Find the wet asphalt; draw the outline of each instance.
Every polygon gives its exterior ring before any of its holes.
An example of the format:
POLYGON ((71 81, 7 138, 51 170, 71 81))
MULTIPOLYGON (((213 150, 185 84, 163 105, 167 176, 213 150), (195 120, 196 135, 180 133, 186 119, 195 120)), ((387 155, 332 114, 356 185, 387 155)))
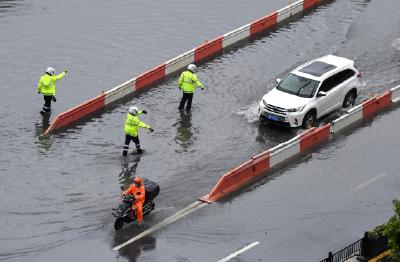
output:
POLYGON ((156 211, 146 221, 147 228, 207 193, 223 173, 254 155, 294 136, 302 130, 285 130, 264 125, 257 120, 257 102, 274 84, 274 80, 296 66, 317 56, 332 53, 355 59, 364 76, 360 101, 372 93, 379 93, 400 83, 399 73, 400 27, 396 11, 400 5, 395 1, 352 1, 338 0, 310 12, 273 32, 248 41, 199 66, 198 76, 208 90, 196 92, 192 112, 179 113, 177 108, 180 95, 176 86, 177 77, 172 77, 143 93, 65 132, 46 138, 41 136, 44 123, 38 112, 43 101, 35 93, 37 80, 44 68, 50 64, 60 70, 68 67, 69 75, 58 84, 58 99, 52 116, 183 52, 192 48, 206 39, 215 37, 283 6, 286 1, 228 3, 218 2, 219 6, 211 8, 212 2, 156 2, 148 3, 70 2, 0 1, 0 32, 7 37, 1 43, 0 53, 6 62, 1 64, 2 91, 1 134, 1 215, 0 260, 114 261, 214 261, 253 241, 261 241, 260 245, 246 255, 244 260, 289 261, 295 256, 306 257, 305 261, 322 259, 326 252, 356 240, 363 231, 389 217, 391 213, 391 200, 398 195, 398 181, 396 177, 397 113, 396 109, 325 145, 314 154, 300 159, 283 171, 226 201, 211 205, 116 254, 111 248, 139 232, 134 226, 117 233, 113 231, 110 210, 118 204, 119 185, 128 185, 134 176, 139 175, 159 182, 161 189, 156 211), (127 108, 136 105, 150 112, 141 119, 153 126, 156 131, 151 134, 142 131, 140 137, 147 150, 143 156, 121 157, 123 138, 123 123, 127 108), (363 181, 379 177, 375 182, 362 187, 363 181))

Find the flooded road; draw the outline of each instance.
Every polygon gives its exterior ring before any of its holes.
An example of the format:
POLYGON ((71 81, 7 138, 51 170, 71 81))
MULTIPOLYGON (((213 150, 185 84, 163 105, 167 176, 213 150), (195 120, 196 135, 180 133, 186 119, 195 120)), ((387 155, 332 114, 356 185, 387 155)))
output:
MULTIPOLYGON (((260 224, 269 237, 274 228, 285 228, 289 221, 292 227, 306 228, 306 224, 327 217, 320 215, 326 202, 300 209, 309 198, 319 199, 315 187, 336 183, 324 177, 313 176, 313 183, 300 182, 293 175, 295 165, 264 185, 258 185, 249 196, 242 194, 227 202, 213 205, 174 225, 167 231, 144 239, 142 243, 116 254, 111 248, 138 233, 134 225, 115 235, 110 210, 117 205, 120 185, 128 185, 134 176, 141 175, 160 183, 161 189, 156 212, 146 220, 147 228, 207 193, 222 174, 252 156, 296 135, 300 130, 284 130, 263 125, 256 119, 257 102, 274 84, 274 79, 304 62, 321 55, 332 53, 355 59, 358 67, 363 73, 362 99, 399 84, 400 22, 395 10, 399 10, 400 4, 395 0, 384 1, 337 0, 269 34, 253 39, 240 48, 229 49, 221 56, 199 66, 198 76, 208 90, 196 92, 191 113, 177 111, 180 94, 174 77, 91 120, 63 133, 44 138, 40 136, 43 125, 39 112, 43 99, 35 94, 37 80, 46 66, 53 65, 57 70, 69 69, 67 77, 58 83, 58 98, 53 115, 85 100, 203 42, 205 38, 213 38, 285 5, 285 1, 245 2, 233 4, 227 1, 219 2, 216 8, 214 2, 172 2, 130 3, 121 1, 117 4, 93 0, 92 5, 78 1, 0 1, 0 33, 9 36, 0 42, 0 55, 6 63, 1 64, 2 91, 0 118, 2 122, 0 167, 1 173, 0 260, 24 261, 27 254, 32 261, 54 260, 61 261, 81 260, 120 261, 203 261, 204 252, 197 245, 213 249, 206 258, 219 259, 242 246, 243 238, 254 239, 241 231, 232 231, 233 225, 259 237, 260 224), (133 104, 150 112, 141 118, 155 129, 154 133, 141 132, 140 139, 147 149, 145 155, 122 158, 123 123, 127 109, 133 104), (302 220, 303 212, 312 213, 315 220, 302 220), (245 211, 252 215, 251 222, 240 216, 245 211), (246 207, 258 207, 262 202, 265 206, 257 212, 246 207), (306 192, 293 190, 295 182, 306 192), (259 216, 272 213, 269 222, 259 216), (278 212, 282 206, 287 206, 287 212, 278 212), (189 249, 182 250, 183 241, 189 249), (219 226, 222 220, 227 225, 219 226)), ((340 148, 333 142, 318 153, 327 163, 333 163, 340 148)), ((388 215, 393 194, 383 194, 385 188, 377 187, 374 194, 383 196, 375 211, 382 207, 388 215)), ((287 237, 288 228, 273 235, 276 247, 287 237)), ((349 137, 350 152, 363 154, 361 158, 366 160, 368 149, 358 151, 359 144, 352 144, 349 137)), ((366 126, 364 139, 372 134, 385 135, 387 131, 366 126)), ((345 236, 336 242, 340 248, 343 242, 362 233, 363 229, 355 228, 350 237, 345 236)), ((341 202, 332 197, 328 202, 338 211, 341 202)), ((254 256, 279 258, 269 245, 270 253, 254 256)), ((387 120, 390 130, 398 129, 398 121, 387 120)), ((326 244, 314 257, 336 247, 326 244)), ((350 158, 340 159, 352 170, 362 167, 350 165, 350 158)), ((343 174, 337 185, 341 188, 347 177, 343 174)), ((346 208, 357 207, 357 200, 346 204, 346 208)), ((363 144, 368 148, 377 149, 377 144, 363 144)), ((298 165, 312 164, 315 159, 298 165)), ((392 179, 391 170, 385 178, 392 179)), ((302 174, 309 175, 309 170, 305 169, 302 174)))

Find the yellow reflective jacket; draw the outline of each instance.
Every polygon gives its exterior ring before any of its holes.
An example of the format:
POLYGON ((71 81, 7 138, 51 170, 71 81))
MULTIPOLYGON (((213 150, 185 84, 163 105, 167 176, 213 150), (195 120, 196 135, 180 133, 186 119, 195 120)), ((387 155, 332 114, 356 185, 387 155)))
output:
POLYGON ((187 70, 187 71, 182 72, 179 79, 179 83, 178 81, 180 87, 184 93, 193 93, 195 88, 194 84, 195 85, 200 86, 198 87, 203 88, 203 86, 201 82, 198 79, 196 75, 190 71, 187 70))
POLYGON ((48 74, 47 73, 42 76, 41 77, 38 84, 38 92, 39 92, 46 96, 54 96, 56 93, 56 81, 61 79, 65 76, 65 72, 63 72, 57 75, 53 76, 52 76, 48 74))
MULTIPOLYGON (((125 122, 125 126, 124 130, 125 134, 132 136, 138 136, 138 131, 139 127, 148 129, 151 127, 140 120, 139 117, 128 113, 125 122)), ((142 111, 140 111, 139 110, 138 115, 142 114, 142 111)))

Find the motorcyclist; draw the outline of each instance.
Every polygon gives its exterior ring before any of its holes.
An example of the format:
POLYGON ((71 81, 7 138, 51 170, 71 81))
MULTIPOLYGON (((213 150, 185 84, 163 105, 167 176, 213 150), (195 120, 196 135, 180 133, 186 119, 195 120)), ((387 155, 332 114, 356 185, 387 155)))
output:
POLYGON ((123 193, 125 194, 129 194, 133 195, 135 199, 136 200, 132 202, 132 211, 136 211, 138 224, 139 226, 142 224, 143 220, 143 205, 145 201, 145 189, 143 181, 140 177, 135 177, 133 184, 123 193))

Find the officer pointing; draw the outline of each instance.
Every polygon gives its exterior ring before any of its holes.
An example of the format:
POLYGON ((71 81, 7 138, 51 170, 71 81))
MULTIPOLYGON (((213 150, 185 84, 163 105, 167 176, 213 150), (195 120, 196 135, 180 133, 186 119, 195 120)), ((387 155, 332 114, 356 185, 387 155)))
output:
POLYGON ((129 108, 129 111, 126 117, 124 131, 126 136, 125 137, 125 142, 123 152, 123 156, 127 156, 128 151, 130 142, 132 140, 136 145, 138 155, 139 153, 140 155, 143 151, 143 150, 140 145, 139 137, 138 136, 138 132, 139 128, 144 128, 148 129, 152 132, 154 131, 150 126, 140 120, 138 116, 141 114, 147 114, 146 110, 139 111, 137 107, 133 106, 129 108))
POLYGON ((196 73, 195 75, 196 69, 196 65, 192 64, 189 64, 186 71, 182 72, 178 81, 180 89, 183 91, 183 95, 178 108, 180 110, 184 108, 186 101, 187 101, 186 109, 190 111, 191 107, 195 85, 200 87, 200 88, 204 90, 204 88, 202 84, 198 79, 196 73))
POLYGON ((67 70, 57 75, 55 75, 55 69, 51 67, 48 67, 44 75, 40 77, 40 79, 38 85, 38 93, 39 93, 43 94, 45 103, 44 104, 42 109, 40 113, 43 115, 51 112, 51 103, 52 101, 56 102, 55 93, 56 95, 56 81, 57 81, 63 78, 67 72, 67 70))

